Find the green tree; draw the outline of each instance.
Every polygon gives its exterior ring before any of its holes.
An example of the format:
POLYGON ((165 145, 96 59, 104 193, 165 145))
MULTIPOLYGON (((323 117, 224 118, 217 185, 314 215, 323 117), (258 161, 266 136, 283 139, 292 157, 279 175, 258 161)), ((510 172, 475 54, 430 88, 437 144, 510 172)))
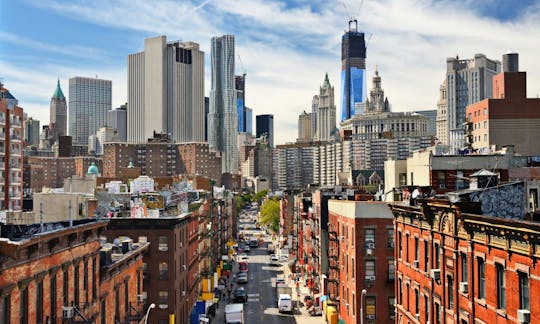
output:
POLYGON ((265 202, 260 208, 261 220, 261 224, 268 226, 274 232, 279 232, 280 210, 280 204, 278 200, 270 199, 265 202))

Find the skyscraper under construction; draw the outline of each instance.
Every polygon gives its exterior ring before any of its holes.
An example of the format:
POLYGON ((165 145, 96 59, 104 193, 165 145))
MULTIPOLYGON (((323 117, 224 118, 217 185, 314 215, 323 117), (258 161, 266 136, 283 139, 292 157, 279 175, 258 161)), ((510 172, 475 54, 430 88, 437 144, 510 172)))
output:
POLYGON ((366 83, 366 70, 365 66, 366 56, 366 46, 364 33, 358 31, 358 21, 354 19, 349 21, 349 29, 342 37, 342 71, 341 75, 342 97, 342 109, 341 120, 342 122, 356 115, 363 113, 366 97, 367 90, 366 83))

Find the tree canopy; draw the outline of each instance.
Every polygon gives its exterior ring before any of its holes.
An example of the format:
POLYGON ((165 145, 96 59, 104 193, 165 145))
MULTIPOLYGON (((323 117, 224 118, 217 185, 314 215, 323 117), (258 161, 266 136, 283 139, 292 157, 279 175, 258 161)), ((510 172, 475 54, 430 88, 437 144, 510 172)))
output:
POLYGON ((277 232, 279 231, 280 213, 280 205, 279 200, 271 199, 267 199, 263 204, 260 209, 261 219, 261 224, 269 226, 272 231, 277 232))

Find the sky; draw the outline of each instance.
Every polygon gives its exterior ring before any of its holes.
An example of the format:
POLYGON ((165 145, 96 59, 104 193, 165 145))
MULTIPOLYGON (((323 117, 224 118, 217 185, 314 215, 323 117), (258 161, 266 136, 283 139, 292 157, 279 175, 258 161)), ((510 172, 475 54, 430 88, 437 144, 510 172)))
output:
POLYGON ((527 95, 536 98, 540 93, 540 45, 540 0, 343 0, 339 1, 313 0, 272 1, 268 0, 69 0, 0 0, 0 79, 17 99, 27 114, 45 125, 49 123, 49 103, 59 78, 64 94, 68 95, 68 79, 75 76, 97 77, 113 81, 113 109, 127 101, 127 55, 143 50, 145 38, 166 34, 168 41, 178 40, 198 42, 205 53, 205 94, 210 92, 210 38, 233 33, 236 44, 236 74, 246 73, 246 105, 253 109, 253 115, 274 114, 274 143, 279 144, 296 141, 298 114, 311 110, 312 97, 317 94, 327 72, 335 91, 336 115, 341 116, 340 95, 341 37, 348 26, 349 17, 355 17, 368 42, 366 65, 368 92, 376 66, 382 79, 382 86, 394 112, 436 109, 440 85, 445 77, 446 57, 473 58, 475 53, 484 53, 489 58, 499 60, 509 50, 519 53, 520 70, 527 72, 527 95))

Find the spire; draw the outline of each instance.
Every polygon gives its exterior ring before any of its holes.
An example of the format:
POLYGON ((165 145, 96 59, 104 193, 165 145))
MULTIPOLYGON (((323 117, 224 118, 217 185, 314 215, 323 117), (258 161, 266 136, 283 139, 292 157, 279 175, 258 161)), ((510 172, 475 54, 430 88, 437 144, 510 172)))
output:
POLYGON ((57 86, 53 94, 52 98, 55 99, 65 99, 65 97, 62 91, 60 86, 60 82, 58 78, 57 86))
POLYGON ((327 72, 325 75, 324 84, 323 82, 323 87, 330 87, 330 84, 327 72))

